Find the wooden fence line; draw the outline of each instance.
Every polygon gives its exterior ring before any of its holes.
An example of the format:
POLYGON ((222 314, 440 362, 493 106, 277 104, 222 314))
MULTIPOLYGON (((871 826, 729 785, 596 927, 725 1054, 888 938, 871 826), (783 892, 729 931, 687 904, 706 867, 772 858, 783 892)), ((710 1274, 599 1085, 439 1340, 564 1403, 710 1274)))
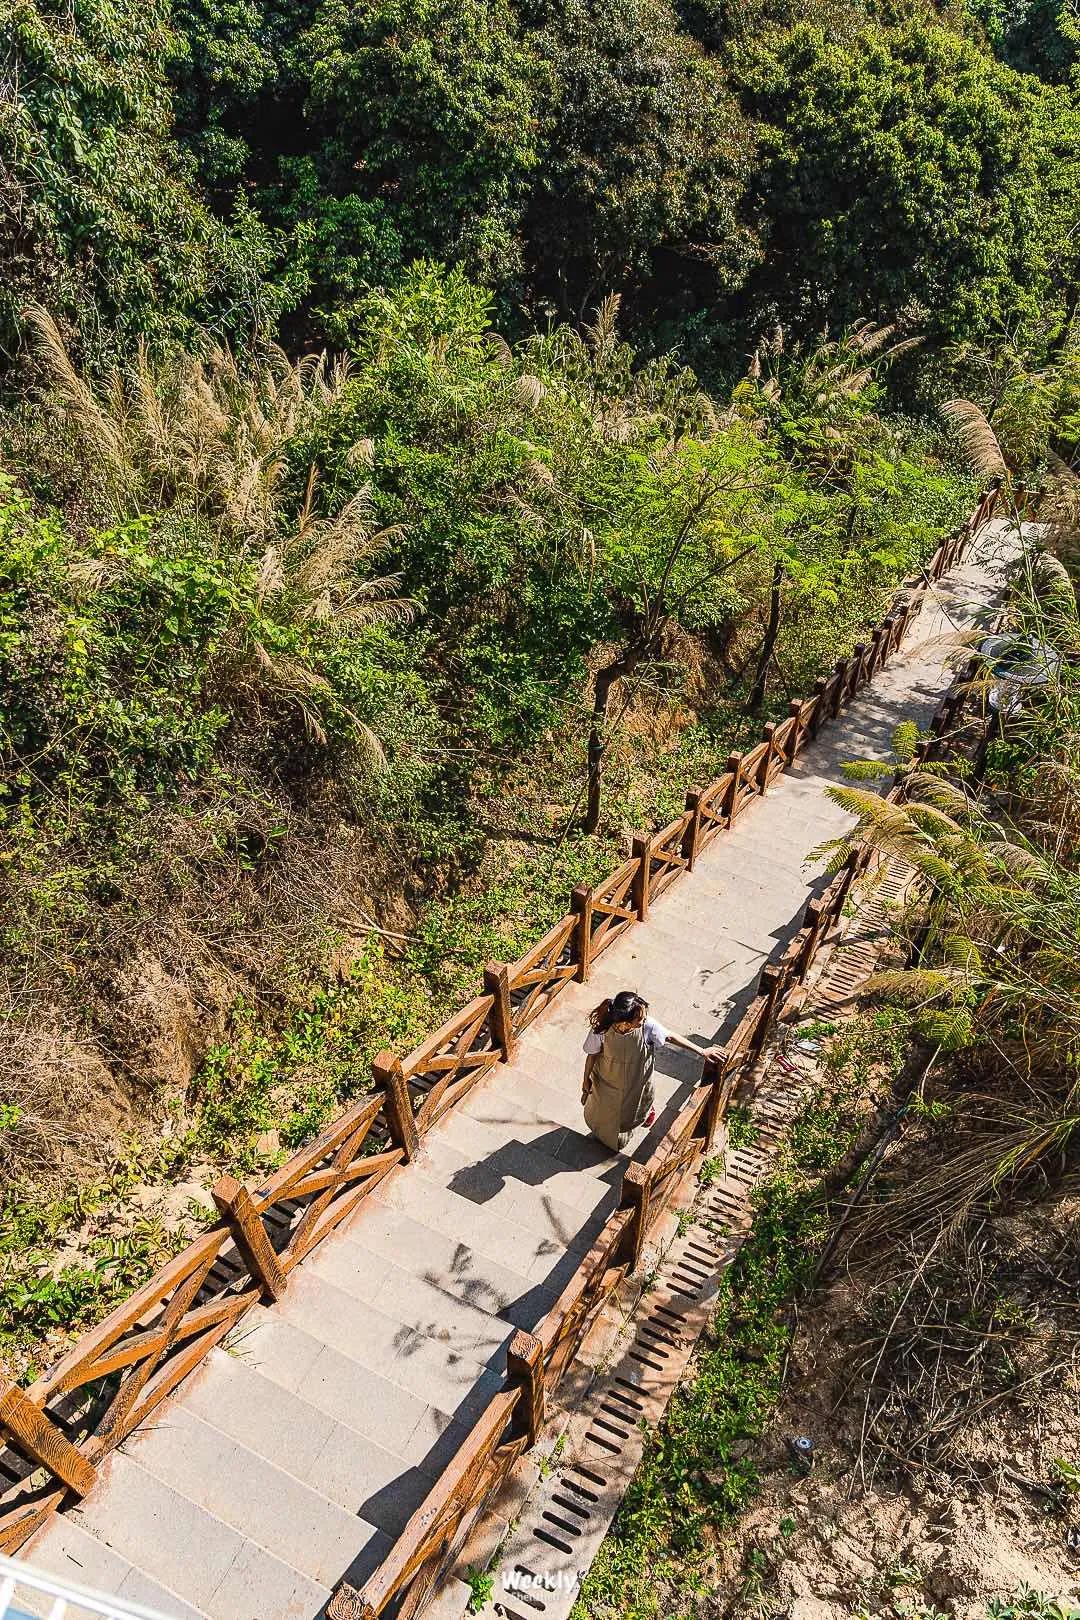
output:
MULTIPOLYGON (((931 584, 955 564, 995 509, 997 486, 985 493, 969 520, 947 536, 920 579, 907 582, 905 598, 862 643, 744 755, 733 754, 719 780, 687 794, 686 809, 663 829, 634 838, 631 857, 599 884, 574 890, 569 912, 515 963, 489 965, 483 991, 405 1058, 382 1052, 373 1064, 374 1091, 342 1114, 263 1183, 250 1188, 224 1176, 212 1190, 221 1218, 116 1308, 26 1391, 0 1377, 0 1553, 16 1552, 59 1510, 93 1489, 101 1462, 190 1374, 258 1300, 282 1296, 292 1271, 392 1170, 413 1158, 420 1138, 494 1066, 511 1060, 518 1036, 571 981, 587 980, 594 960, 649 910, 650 902, 795 761, 804 745, 855 696, 896 650, 931 584)), ((362 1593, 341 1586, 328 1610, 337 1620, 374 1619, 403 1591, 400 1620, 416 1615, 460 1532, 535 1437, 545 1387, 552 1390, 605 1300, 637 1261, 645 1236, 690 1164, 710 1147, 735 1089, 757 1059, 786 998, 803 980, 856 875, 850 864, 807 911, 806 920, 781 963, 764 969, 758 995, 724 1047, 707 1054, 704 1081, 647 1164, 628 1168, 621 1205, 536 1333, 536 1344, 516 1343, 506 1387, 492 1402, 362 1593)))
MULTIPOLYGON (((993 512, 995 489, 982 500, 966 526, 948 538, 904 607, 886 616, 871 638, 816 685, 812 699, 793 702, 787 720, 766 726, 762 741, 745 755, 733 755, 724 776, 704 790, 689 792, 685 811, 662 830, 635 838, 631 858, 599 886, 574 891, 572 912, 508 972, 520 1030, 536 1016, 537 996, 549 1002, 570 979, 585 980, 597 955, 635 921, 646 917, 650 900, 693 863, 700 850, 793 763, 804 744, 866 684, 896 650, 929 585, 962 557, 969 543, 993 512)), ((619 1204, 534 1333, 540 1348, 529 1369, 531 1410, 542 1411, 606 1302, 638 1265, 644 1243, 687 1174, 710 1152, 732 1099, 747 1091, 771 1032, 800 1002, 811 966, 839 924, 853 883, 870 862, 868 850, 854 849, 823 892, 807 902, 800 927, 778 962, 763 966, 754 998, 724 1046, 703 1052, 703 1078, 648 1161, 627 1166, 619 1204)), ((360 1590, 342 1582, 328 1607, 329 1620, 378 1620, 393 1597, 408 1590, 397 1619, 416 1616, 450 1565, 467 1525, 504 1484, 521 1451, 505 1444, 468 1505, 458 1492, 456 1461, 438 1481, 374 1576, 360 1590)), ((946 693, 916 759, 930 758, 963 706, 965 688, 946 693)), ((462 1445, 465 1455, 484 1451, 488 1417, 485 1412, 462 1445)), ((522 1389, 521 1360, 509 1356, 509 1388, 522 1389)))

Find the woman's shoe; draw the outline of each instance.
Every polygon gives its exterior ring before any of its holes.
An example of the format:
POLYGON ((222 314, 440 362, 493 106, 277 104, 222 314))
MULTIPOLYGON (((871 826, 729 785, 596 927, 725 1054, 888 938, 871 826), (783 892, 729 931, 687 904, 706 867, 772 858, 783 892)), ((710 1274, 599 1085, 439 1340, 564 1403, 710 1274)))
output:
POLYGON ((656 1115, 655 1107, 653 1108, 644 1122, 644 1128, 648 1129, 655 1123, 656 1115))

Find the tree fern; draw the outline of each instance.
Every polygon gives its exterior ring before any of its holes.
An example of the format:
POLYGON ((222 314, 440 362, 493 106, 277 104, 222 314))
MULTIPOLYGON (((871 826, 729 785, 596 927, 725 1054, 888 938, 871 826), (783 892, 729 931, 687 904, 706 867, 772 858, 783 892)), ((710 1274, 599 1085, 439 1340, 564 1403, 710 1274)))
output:
POLYGON ((920 1014, 916 1026, 923 1039, 946 1053, 953 1053, 972 1045, 975 1039, 975 1028, 971 1009, 966 1006, 957 1006, 944 1009, 927 1010, 920 1014))

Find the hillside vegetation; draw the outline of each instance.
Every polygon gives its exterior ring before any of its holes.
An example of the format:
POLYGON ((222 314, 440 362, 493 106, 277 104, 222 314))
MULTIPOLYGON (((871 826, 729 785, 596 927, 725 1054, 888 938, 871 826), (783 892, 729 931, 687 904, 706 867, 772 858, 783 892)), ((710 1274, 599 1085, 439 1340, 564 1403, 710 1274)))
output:
MULTIPOLYGON (((657 1430, 574 1611, 576 1620, 783 1616, 797 1620, 1076 1620, 1077 1607, 1077 1293, 1080 1277, 1077 1189, 1077 772, 1079 623, 1076 582, 1080 482, 1058 463, 1039 511, 1047 527, 1029 539, 1010 576, 1001 631, 1041 657, 1046 680, 985 712, 1001 676, 977 663, 966 720, 944 760, 913 765, 914 736, 896 736, 905 799, 889 804, 859 779, 893 776, 897 760, 850 762, 851 785, 829 790, 856 818, 838 856, 856 839, 912 868, 916 879, 892 920, 887 962, 834 1021, 807 1020, 800 1035, 813 1067, 798 1114, 755 1201, 753 1229, 719 1286, 717 1308, 686 1380, 657 1430), (795 1434, 813 1439, 813 1468, 792 1456, 795 1434)), ((969 405, 965 442, 982 472, 1014 473, 1022 442, 969 405)))
POLYGON ((737 745, 848 649, 975 500, 981 481, 937 405, 954 393, 977 399, 1012 436, 1017 474, 1078 453, 1080 382, 1073 327, 1080 276, 1075 18, 1051 0, 1007 13, 992 6, 715 4, 449 4, 0 0, 0 356, 0 939, 0 1348, 20 1371, 101 1310, 199 1221, 213 1174, 271 1164, 366 1084, 375 1051, 409 1046, 476 985, 484 961, 514 956, 564 909, 569 888, 608 869, 630 830, 667 818, 737 745))

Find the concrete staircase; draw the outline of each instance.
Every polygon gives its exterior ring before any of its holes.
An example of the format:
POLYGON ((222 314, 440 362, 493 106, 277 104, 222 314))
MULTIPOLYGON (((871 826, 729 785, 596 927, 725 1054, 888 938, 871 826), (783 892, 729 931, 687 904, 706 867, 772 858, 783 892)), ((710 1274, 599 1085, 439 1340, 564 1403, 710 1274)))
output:
MULTIPOLYGON (((942 634, 994 601, 999 587, 988 562, 1001 527, 992 524, 971 561, 941 586, 904 652, 734 830, 711 843, 691 876, 660 897, 647 922, 630 931, 601 958, 588 985, 572 985, 525 1035, 513 1064, 499 1067, 425 1138, 417 1160, 395 1171, 295 1273, 277 1305, 252 1310, 229 1341, 104 1466, 104 1479, 81 1506, 55 1519, 26 1555, 52 1573, 144 1604, 176 1620, 312 1620, 343 1576, 359 1587, 420 1502, 501 1378, 511 1331, 539 1322, 617 1200, 628 1155, 612 1155, 583 1131, 580 1106, 581 1046, 591 1005, 624 985, 642 990, 659 1020, 708 1046, 739 1016, 763 962, 786 944, 807 895, 806 851, 847 827, 847 816, 822 792, 845 760, 883 754, 899 719, 927 720, 949 678, 942 634)), ((656 1125, 631 1142, 632 1156, 644 1158, 666 1130, 701 1070, 692 1055, 668 1050, 658 1060, 656 1125)), ((469 1591, 452 1581, 429 1614, 462 1615, 469 1591)))
MULTIPOLYGON (((495 1083, 477 1092, 425 1140, 418 1160, 386 1183, 292 1278, 287 1296, 274 1308, 255 1307, 224 1349, 215 1351, 179 1394, 107 1464, 106 1484, 79 1508, 56 1520, 28 1554, 42 1568, 186 1620, 307 1620, 321 1613, 333 1587, 345 1574, 358 1585, 377 1562, 455 1451, 465 1430, 500 1383, 507 1343, 516 1326, 532 1327, 542 1318, 616 1200, 627 1156, 610 1154, 582 1132, 574 1089, 580 1066, 562 1063, 562 1085, 548 1086, 553 1061, 537 1040, 526 1037, 528 1063, 513 1067, 512 1099, 495 1083)), ((678 1074, 656 1077, 663 1119, 675 1111, 696 1066, 687 1058, 678 1074)), ((469 1592, 457 1582, 442 1594, 439 1609, 461 1615, 469 1592)), ((636 1146, 647 1153, 665 1126, 662 1119, 636 1146)))

